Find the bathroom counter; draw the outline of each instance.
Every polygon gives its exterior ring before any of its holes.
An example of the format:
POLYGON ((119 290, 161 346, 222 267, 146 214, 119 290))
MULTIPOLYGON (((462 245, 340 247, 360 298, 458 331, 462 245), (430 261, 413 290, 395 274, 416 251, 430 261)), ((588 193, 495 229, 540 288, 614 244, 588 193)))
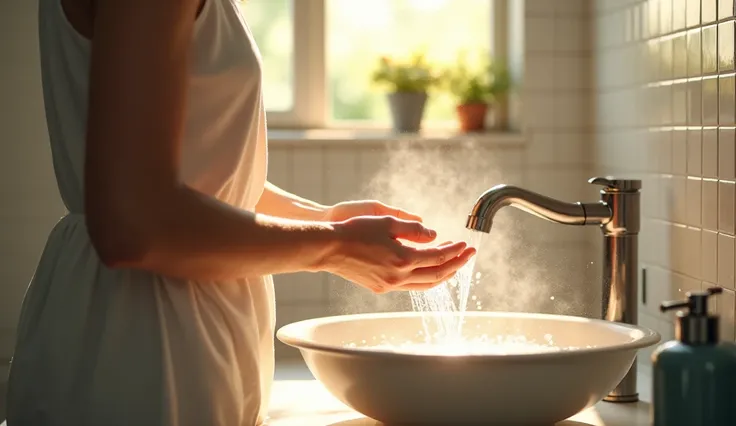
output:
MULTIPOLYGON (((317 381, 313 380, 278 380, 273 384, 269 426, 380 426, 379 422, 366 418, 343 404, 329 394, 327 390, 317 381)), ((557 424, 556 426, 649 426, 649 404, 645 402, 629 404, 614 404, 602 402, 597 405, 580 413, 568 420, 557 424)), ((5 422, 0 422, 0 426, 7 426, 5 422)))
MULTIPOLYGON (((379 422, 366 418, 343 404, 329 394, 327 390, 316 380, 278 380, 273 384, 269 426, 380 426, 379 422)), ((602 402, 597 405, 580 413, 568 420, 557 424, 557 426, 649 426, 649 404, 645 402, 626 404, 615 404, 602 402)))

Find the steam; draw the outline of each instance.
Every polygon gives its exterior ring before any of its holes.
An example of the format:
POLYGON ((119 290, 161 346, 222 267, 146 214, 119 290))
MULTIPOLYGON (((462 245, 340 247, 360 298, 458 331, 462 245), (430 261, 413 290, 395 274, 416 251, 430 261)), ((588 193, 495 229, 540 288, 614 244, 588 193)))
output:
MULTIPOLYGON (((390 149, 387 161, 365 188, 363 196, 406 209, 422 216, 426 224, 438 232, 437 242, 462 240, 477 247, 474 278, 468 301, 468 310, 534 312, 585 315, 590 308, 584 301, 590 295, 580 291, 579 275, 574 278, 577 282, 570 286, 572 259, 563 259, 551 265, 541 247, 528 242, 526 224, 539 219, 514 209, 504 209, 496 216, 492 232, 479 238, 478 233, 465 228, 466 218, 474 202, 483 191, 499 183, 522 185, 522 174, 509 165, 501 164, 498 150, 504 148, 487 149, 470 142, 453 147, 417 144, 395 143, 401 147, 390 149)), ((409 293, 399 292, 381 295, 375 295, 359 287, 347 284, 343 285, 337 296, 333 295, 332 309, 337 314, 412 310, 412 301, 409 293)))

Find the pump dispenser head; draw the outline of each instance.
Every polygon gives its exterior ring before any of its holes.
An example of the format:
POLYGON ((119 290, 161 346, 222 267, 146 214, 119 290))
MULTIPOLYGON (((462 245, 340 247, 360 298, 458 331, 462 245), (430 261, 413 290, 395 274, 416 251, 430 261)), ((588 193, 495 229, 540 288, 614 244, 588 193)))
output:
POLYGON ((722 289, 718 287, 714 287, 702 292, 689 292, 686 294, 687 300, 683 301, 677 301, 663 302, 660 307, 661 312, 686 308, 687 312, 679 311, 676 326, 676 338, 684 344, 691 345, 704 345, 715 344, 718 342, 719 330, 719 320, 717 316, 708 315, 708 301, 711 296, 722 293, 722 289))

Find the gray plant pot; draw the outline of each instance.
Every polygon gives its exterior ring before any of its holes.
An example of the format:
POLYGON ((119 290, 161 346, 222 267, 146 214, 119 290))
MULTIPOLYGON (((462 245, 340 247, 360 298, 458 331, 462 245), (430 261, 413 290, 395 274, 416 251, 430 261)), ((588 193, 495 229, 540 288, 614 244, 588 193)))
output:
POLYGON ((428 97, 426 93, 406 92, 396 92, 388 95, 389 104, 392 116, 393 124, 393 131, 401 133, 417 133, 420 129, 426 103, 428 97))

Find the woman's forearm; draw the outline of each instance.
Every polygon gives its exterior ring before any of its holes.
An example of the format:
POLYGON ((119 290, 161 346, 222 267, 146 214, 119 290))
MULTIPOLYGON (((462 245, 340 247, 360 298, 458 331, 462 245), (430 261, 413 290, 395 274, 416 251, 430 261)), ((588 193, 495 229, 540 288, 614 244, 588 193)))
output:
POLYGON ((109 207, 116 211, 104 212, 93 212, 90 233, 101 257, 110 266, 148 270, 170 276, 201 280, 222 280, 234 278, 301 271, 323 270, 325 258, 336 248, 337 240, 334 229, 329 223, 295 221, 239 210, 186 187, 182 187, 170 194, 162 196, 154 203, 146 200, 109 207), (135 213, 135 205, 163 206, 143 213, 135 213))
POLYGON ((256 207, 256 212, 267 215, 272 216, 290 219, 309 221, 319 221, 324 220, 328 207, 310 200, 305 199, 284 190, 267 181, 262 195, 256 207))
POLYGON ((165 275, 206 281, 322 268, 324 260, 339 240, 333 226, 320 222, 297 222, 261 216, 234 208, 182 185, 180 166, 186 128, 188 92, 191 60, 191 41, 200 0, 162 0, 154 2, 143 0, 111 0, 95 2, 94 40, 89 69, 88 109, 84 163, 84 196, 86 224, 92 243, 103 262, 108 266, 148 270, 165 275))

